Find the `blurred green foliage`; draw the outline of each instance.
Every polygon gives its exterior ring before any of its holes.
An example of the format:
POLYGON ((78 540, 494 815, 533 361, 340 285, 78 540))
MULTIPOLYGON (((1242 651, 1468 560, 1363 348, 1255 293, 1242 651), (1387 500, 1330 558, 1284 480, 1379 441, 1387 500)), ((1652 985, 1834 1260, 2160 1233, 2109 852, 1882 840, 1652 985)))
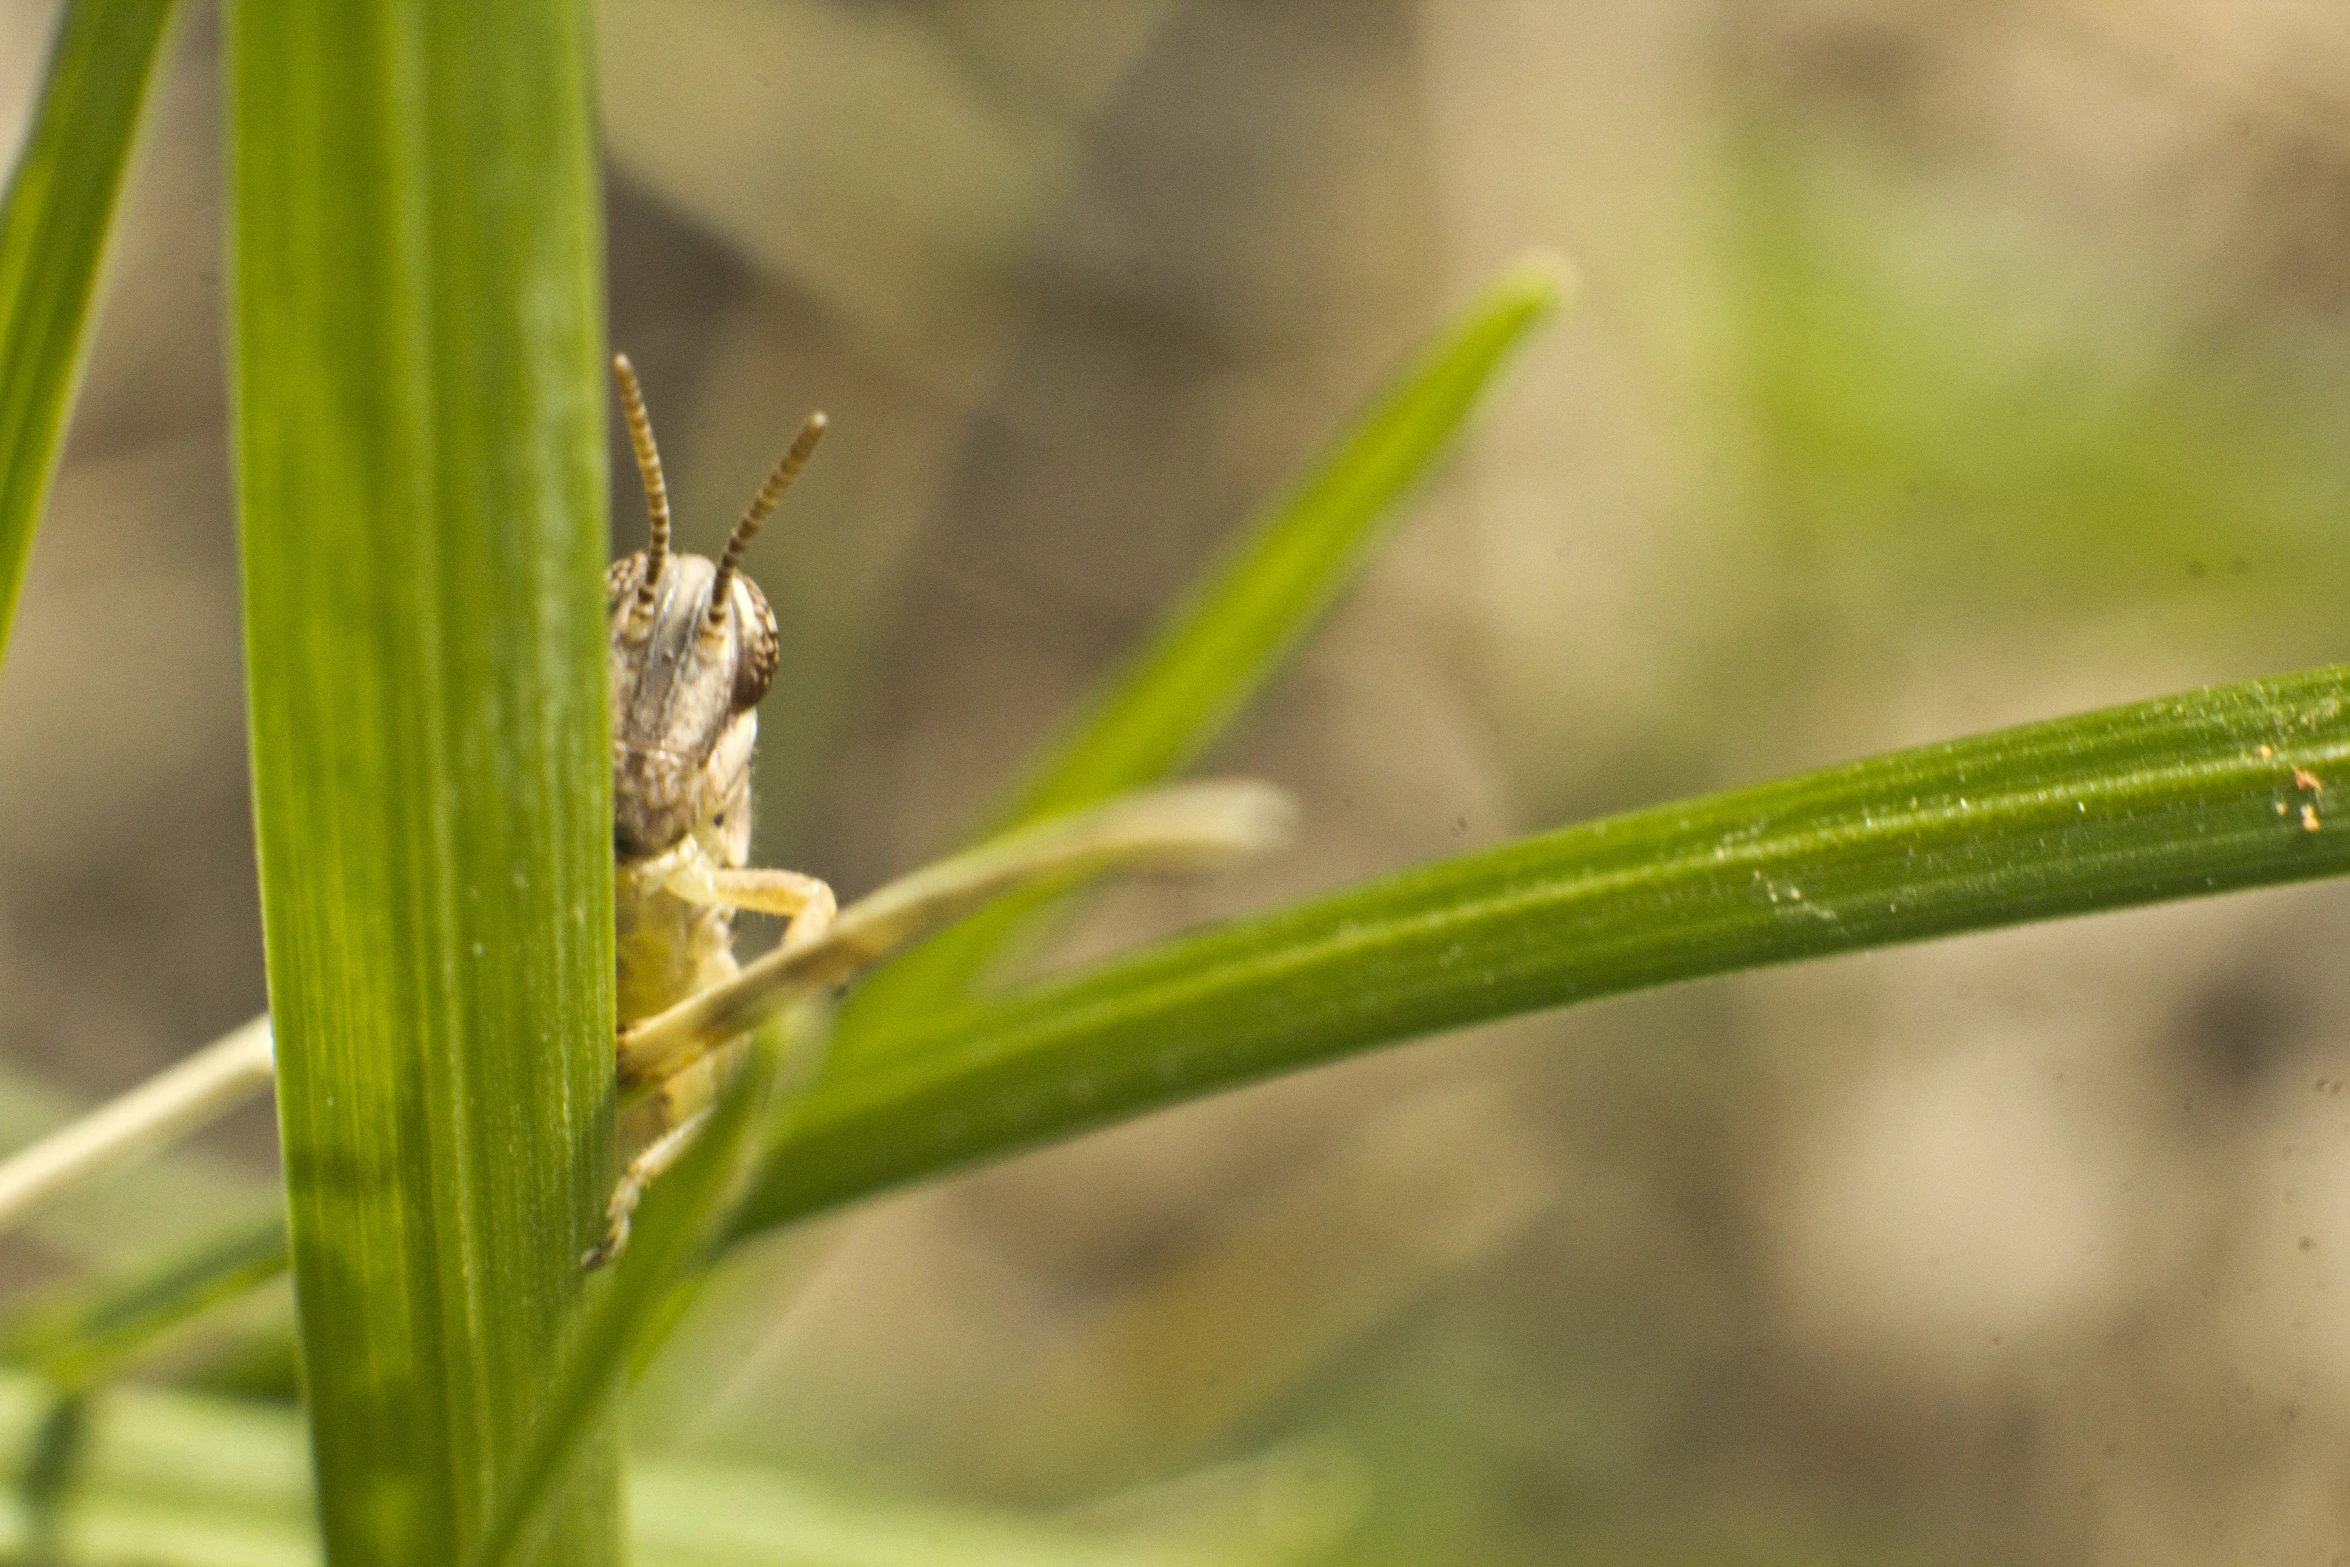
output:
MULTIPOLYGON (((1756 1220, 1773 1126, 1810 1108, 1772 1097, 1717 986, 1610 1007, 1579 1049, 1497 1070, 1475 1042, 1442 1057, 1464 1098, 1418 1089, 1332 1130, 1236 1137, 1219 1160, 1149 1126, 1114 1160, 1006 1172, 993 1190, 736 1246, 643 1379, 635 1524, 642 1559, 956 1560, 1885 1563, 2089 1558, 2098 1486, 2056 1497, 2066 1439, 2113 1415, 2040 1405, 2020 1352, 1939 1405, 1882 1371, 1884 1410, 1769 1337, 1785 1310, 1756 1220), (812 1256, 837 1243, 867 1294, 827 1305, 812 1256), (919 1330, 960 1305, 964 1336, 933 1346, 919 1330)), ((1485 674, 1519 703, 1476 715, 1514 762, 1484 835, 1850 753, 1824 711, 1948 692, 1897 661, 2055 701, 2077 659, 2133 694, 2215 675, 2142 678, 2104 645, 2138 634, 2189 667, 2243 673, 2338 659, 2350 449, 2337 432, 2344 345, 2324 313, 2221 276, 2208 255, 2130 250, 2049 171, 2015 169, 1948 140, 1947 107, 1880 59, 1844 97, 1715 57, 1704 85, 1738 107, 1699 175, 1713 340, 1671 369, 1714 422, 1679 426, 1662 462, 1688 482, 1634 534, 1672 536, 1671 590, 1624 613, 1687 663, 1658 677, 1600 659, 1608 615, 1543 598, 1552 553, 1603 580, 1639 555, 1586 525, 1615 505, 1614 426, 1542 383, 1541 445, 1598 474, 1571 504, 1523 477, 1551 452, 1479 450, 1477 508, 1505 542, 1444 535, 1444 580, 1520 591, 1530 628, 1485 674)), ((783 1118, 749 1220, 770 1220, 1334 1051, 1594 991, 2157 895, 2334 873, 2342 671, 2326 668, 1702 797, 1502 845, 1338 895, 942 1013, 914 1007, 783 1118)), ((1200 41, 1221 23, 1177 6, 1101 6, 1028 50, 983 16, 702 5, 610 8, 625 192, 739 267, 718 326, 754 348, 678 347, 713 387, 688 430, 767 408, 728 367, 776 336, 834 375, 869 338, 903 422, 866 421, 890 467, 922 472, 923 416, 970 435, 965 466, 1010 465, 1026 404, 1079 339, 1258 418, 1317 406, 1282 372, 1312 355, 1325 298, 1388 288, 1429 239, 1373 200, 1345 213, 1245 186, 1250 82, 1200 41), (1223 220, 1172 221, 1130 256, 1102 211, 1168 199, 1132 168, 1134 127, 1189 47, 1219 91, 1178 127, 1223 220), (977 400, 1032 313, 1036 379, 977 400), (1223 316, 1200 306, 1218 272, 1282 279, 1223 316)), ((1393 149, 1331 107, 1381 98, 1384 61, 1449 131, 1507 91, 1461 70, 1458 20, 1362 8, 1283 38, 1315 92, 1257 86, 1335 189, 1351 164, 1490 236, 1576 240, 1533 217, 1541 190, 1595 188, 1533 152, 1513 185, 1473 155, 1393 149)), ((254 1412, 127 1391, 96 1410, 84 1548, 163 1560, 226 1539, 236 1560, 311 1559, 294 1429, 274 1410, 258 1444, 227 1429, 254 1412)), ((1169 471, 1116 467, 1115 398, 1072 373, 1042 415, 1069 433, 1025 507, 1049 540, 1065 490, 1144 558, 1185 514, 1169 471), (1101 474, 1148 474, 1099 506, 1101 474)), ((889 551, 859 566, 816 527, 814 567, 774 591, 817 652, 882 656, 889 551)), ((1598 324, 1653 352, 1670 335, 1636 318, 1650 253, 1592 265, 1598 324)), ((1802 1035, 1832 1074, 1847 1034, 1883 1025, 1830 990, 1802 1035)), ((776 699, 845 727, 862 687, 829 666, 776 699)), ((1469 667, 1493 651, 1420 602, 1431 665, 1469 667)), ((2178 1273, 2138 1284, 2132 1340, 2205 1338, 2160 1315, 2178 1273)), ((2198 1493, 2157 1455, 2096 1470, 2112 1498, 2154 1473, 2183 1513, 2198 1493)), ((960 583, 993 534, 894 541, 960 583)), ((1185 473, 1256 494, 1270 462, 1213 464, 1176 440, 1185 473)), ((1279 722, 1320 719, 1334 681, 1277 689, 1279 722)), ((1442 746, 1426 723, 1376 733, 1382 760, 1442 746)), ((0 1437, 25 1441, 42 1403, 5 1388, 0 1437)), ((818 747, 769 806, 820 801, 818 747)), ((1381 294, 1380 354, 1427 296, 1381 294)), ((2129 1064, 2155 1102, 2173 1064, 2153 1047, 2129 1064)), ((1638 199, 1593 221, 1653 241, 1638 199)), ((2198 1124, 2177 1157, 2213 1159, 2227 1138, 2198 1124)), ((957 770, 941 787, 966 809, 986 785, 957 770)), ((854 493, 885 531, 897 490, 854 493)), ((952 630, 949 657, 997 668, 952 630)))

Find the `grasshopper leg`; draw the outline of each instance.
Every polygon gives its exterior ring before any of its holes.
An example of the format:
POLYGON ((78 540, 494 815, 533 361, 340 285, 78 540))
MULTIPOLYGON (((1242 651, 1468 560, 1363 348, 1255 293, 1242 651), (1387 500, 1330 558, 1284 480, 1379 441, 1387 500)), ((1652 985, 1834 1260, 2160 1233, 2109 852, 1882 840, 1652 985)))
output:
POLYGON ((657 877, 660 890, 689 903, 710 904, 785 917, 788 921, 782 944, 795 945, 819 937, 830 925, 837 911, 837 900, 830 886, 819 878, 788 870, 729 867, 715 864, 698 841, 690 837, 639 873, 657 877))
POLYGON ((626 1165, 607 1204, 605 1234, 597 1244, 582 1255, 582 1268, 594 1269, 616 1258, 627 1244, 633 1215, 647 1187, 677 1162, 713 1113, 714 1106, 706 1104, 641 1149, 626 1165))
POLYGON ((774 869, 712 869, 708 876, 716 901, 732 907, 788 918, 782 945, 795 945, 818 938, 829 928, 838 910, 835 894, 825 881, 801 873, 774 869))

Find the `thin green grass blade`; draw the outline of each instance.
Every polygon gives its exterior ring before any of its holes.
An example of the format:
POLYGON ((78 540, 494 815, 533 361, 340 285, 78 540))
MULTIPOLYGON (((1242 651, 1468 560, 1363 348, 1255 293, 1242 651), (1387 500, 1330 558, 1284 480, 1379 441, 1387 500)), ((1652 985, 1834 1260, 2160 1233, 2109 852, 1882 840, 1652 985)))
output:
POLYGON ((611 1277, 578 1319, 547 1383, 539 1424, 494 1506, 467 1567, 503 1567, 526 1558, 549 1506, 647 1342, 676 1320, 679 1291, 692 1288, 695 1267, 720 1238, 731 1203, 756 1158, 770 1092, 787 1061, 813 1061, 830 1026, 823 1006, 810 1003, 759 1033, 743 1072, 725 1093, 683 1159, 648 1191, 630 1246, 609 1269, 611 1277))
MULTIPOLYGON (((1474 406, 1511 355, 1559 307, 1570 285, 1563 263, 1544 257, 1523 260, 1489 285, 1419 352, 1286 493, 1236 539, 1143 649, 991 819, 994 831, 1073 809, 1171 774, 1196 758, 1224 731, 1368 559, 1405 496, 1450 446, 1474 406)), ((898 1023, 958 998, 1033 910, 1059 893, 1050 887, 1003 901, 897 961, 865 987, 843 1018, 839 1054, 854 1061, 898 1023)))
MULTIPOLYGON (((600 254, 589 19, 577 0, 361 0, 335 6, 241 0, 228 13, 235 290, 234 376, 249 693, 264 918, 305 1384, 327 1554, 339 1564, 457 1562, 471 1549, 541 1410, 547 1357, 581 1291, 578 1252, 595 1232, 610 1172, 612 981, 611 816, 601 584, 605 530, 600 254)), ((607 1422, 534 1561, 590 1565, 619 1559, 616 1432, 607 1422)))
MULTIPOLYGON (((688 1058, 729 1044, 795 996, 817 996, 920 931, 932 929, 1037 876, 1116 867, 1195 870, 1274 846, 1288 831, 1292 805, 1278 790, 1254 781, 1196 781, 1127 793, 1107 803, 1020 829, 901 878, 843 910, 822 939, 763 956, 734 981, 667 1015, 672 1029, 634 1028, 621 1036, 620 1062, 655 1080, 688 1058)), ((0 1356, 86 1380, 107 1374, 206 1304, 268 1277, 283 1260, 282 1229, 217 1234, 186 1258, 130 1270, 121 1279, 76 1282, 0 1320, 0 1356)), ((820 1050, 811 1043, 795 1053, 811 1063, 820 1050)), ((673 1175, 658 1190, 692 1189, 673 1175)), ((639 1354, 650 1330, 631 1328, 639 1354)))
POLYGON ((87 343, 92 303, 136 128, 174 11, 173 0, 68 0, 61 13, 31 127, 0 207, 0 655, 4 653, 31 543, 48 493, 87 343))
POLYGON ((831 1075, 811 1093, 737 1219, 743 1233, 940 1170, 1318 1061, 1492 1018, 1754 967, 1985 928, 2350 872, 2350 790, 2350 666, 2338 666, 1954 741, 1562 829, 1160 946, 1054 984, 925 1019, 886 1049, 882 1065, 831 1075))
POLYGON ((36 1430, 32 1452, 18 1482, 17 1493, 24 1520, 21 1560, 36 1566, 66 1560, 65 1529, 67 1506, 83 1477, 89 1459, 90 1400, 83 1392, 69 1391, 56 1395, 36 1430))
POLYGON ((13 1306, 0 1322, 0 1361, 37 1371, 59 1388, 80 1389, 96 1385, 211 1305, 230 1299, 280 1274, 288 1264, 283 1214, 271 1212, 257 1215, 157 1264, 124 1270, 13 1306))

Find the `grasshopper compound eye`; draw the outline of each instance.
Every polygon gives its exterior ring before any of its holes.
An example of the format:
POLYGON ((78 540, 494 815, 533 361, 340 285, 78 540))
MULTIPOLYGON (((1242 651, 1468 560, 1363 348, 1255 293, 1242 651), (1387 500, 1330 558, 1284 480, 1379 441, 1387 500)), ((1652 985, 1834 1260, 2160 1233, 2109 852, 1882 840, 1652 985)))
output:
POLYGON ((624 601, 632 598, 645 567, 646 553, 639 551, 613 561, 608 568, 605 580, 606 607, 607 619, 617 613, 624 601))
POLYGON ((747 577, 737 577, 734 587, 734 608, 739 638, 738 659, 731 703, 737 712, 754 707, 770 687, 777 669, 780 653, 779 635, 775 616, 761 589, 747 577))

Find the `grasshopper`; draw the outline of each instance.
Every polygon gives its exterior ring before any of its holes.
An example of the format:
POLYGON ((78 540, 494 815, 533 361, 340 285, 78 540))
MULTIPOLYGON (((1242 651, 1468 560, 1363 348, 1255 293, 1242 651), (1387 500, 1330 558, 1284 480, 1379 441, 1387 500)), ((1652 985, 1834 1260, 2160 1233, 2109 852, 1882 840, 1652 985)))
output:
MULTIPOLYGON (((752 1032, 793 1004, 842 984, 901 947, 1012 888, 1124 869, 1198 869, 1271 846, 1285 835, 1292 807, 1278 789, 1238 779, 1144 789, 1007 834, 906 876, 841 910, 826 882, 797 872, 748 867, 756 706, 777 675, 778 625, 763 592, 740 568, 745 549, 811 455, 828 422, 814 413, 753 498, 717 561, 672 549, 670 508, 657 447, 634 370, 622 354, 612 367, 652 526, 646 547, 614 561, 605 578, 614 795, 618 1137, 629 1154, 606 1209, 604 1234, 581 1258, 591 1268, 618 1256, 645 1188, 680 1157, 705 1122, 752 1032), (787 919, 776 948, 745 965, 733 952, 733 916, 746 909, 787 919)), ((0 1165, 0 1229, 49 1196, 227 1113, 273 1081, 273 1041, 264 1016, 0 1165)))
MULTIPOLYGON (((606 577, 614 802, 617 1015, 622 1031, 740 973, 732 948, 732 916, 744 908, 786 917, 783 946, 814 940, 832 922, 837 902, 827 883, 793 871, 746 869, 751 831, 750 767, 757 731, 756 705, 772 683, 779 659, 778 627, 764 593, 739 568, 746 547, 809 458, 828 425, 824 413, 814 412, 743 513, 717 562, 671 550, 671 515, 659 453, 637 378, 626 355, 615 355, 612 367, 650 518, 648 546, 614 562, 606 577)), ((658 1078, 623 1120, 622 1135, 638 1146, 611 1198, 605 1236, 582 1260, 594 1267, 618 1253, 644 1186, 675 1161, 711 1110, 725 1058, 707 1052, 658 1078)))
POLYGON ((772 683, 779 658, 777 624, 761 589, 739 569, 745 548, 810 457, 828 422, 815 412, 752 499, 717 561, 673 551, 666 483, 640 387, 625 354, 612 367, 650 518, 648 547, 616 561, 606 577, 615 810, 618 1078, 622 1091, 643 1090, 620 1118, 623 1143, 634 1148, 608 1204, 605 1235, 582 1259, 591 1268, 618 1254, 645 1186, 676 1161, 708 1116, 749 1030, 790 1002, 844 981, 901 945, 1015 884, 1125 864, 1187 865, 1261 847, 1280 836, 1287 800, 1263 784, 1199 784, 1141 792, 1006 838, 902 879, 836 917, 836 897, 824 881, 794 871, 746 868, 751 827, 750 774, 758 701, 772 683), (782 916, 789 922, 777 948, 745 970, 732 949, 732 915, 742 909, 782 916))

